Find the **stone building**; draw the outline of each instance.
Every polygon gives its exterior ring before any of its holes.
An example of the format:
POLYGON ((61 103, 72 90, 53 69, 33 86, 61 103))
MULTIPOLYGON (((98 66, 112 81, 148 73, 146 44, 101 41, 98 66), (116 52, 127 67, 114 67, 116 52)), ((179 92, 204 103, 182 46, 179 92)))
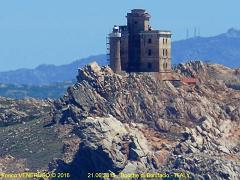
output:
POLYGON ((149 22, 151 16, 143 9, 134 9, 126 15, 127 21, 127 25, 121 26, 114 26, 112 33, 109 34, 110 54, 110 66, 114 72, 119 72, 123 71, 130 72, 156 72, 167 73, 171 72, 171 32, 163 30, 153 30, 150 25, 149 22))

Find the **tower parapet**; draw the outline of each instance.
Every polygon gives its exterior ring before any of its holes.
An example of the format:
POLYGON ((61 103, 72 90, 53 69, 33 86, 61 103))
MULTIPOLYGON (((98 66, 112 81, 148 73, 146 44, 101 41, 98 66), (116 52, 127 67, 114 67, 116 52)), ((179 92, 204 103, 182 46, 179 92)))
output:
POLYGON ((147 10, 141 9, 133 9, 130 14, 129 12, 126 17, 127 19, 127 23, 128 29, 130 34, 137 34, 141 32, 142 31, 147 31, 149 28, 149 21, 151 17, 146 11, 147 10))

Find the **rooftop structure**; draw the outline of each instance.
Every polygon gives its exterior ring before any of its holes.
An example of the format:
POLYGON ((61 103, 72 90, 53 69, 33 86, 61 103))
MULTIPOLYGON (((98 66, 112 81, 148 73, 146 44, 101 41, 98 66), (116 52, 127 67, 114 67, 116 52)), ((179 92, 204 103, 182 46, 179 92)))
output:
POLYGON ((134 9, 126 15, 127 21, 127 25, 121 26, 114 25, 113 30, 109 35, 110 47, 110 67, 117 73, 122 71, 131 72, 157 72, 166 73, 171 72, 171 32, 164 30, 154 30, 150 25, 150 20, 151 16, 143 9, 134 9))

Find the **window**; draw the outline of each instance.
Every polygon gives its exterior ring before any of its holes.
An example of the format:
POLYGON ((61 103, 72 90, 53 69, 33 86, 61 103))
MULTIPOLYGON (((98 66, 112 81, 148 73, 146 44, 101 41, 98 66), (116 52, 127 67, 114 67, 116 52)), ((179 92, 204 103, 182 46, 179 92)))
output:
POLYGON ((168 50, 167 49, 163 49, 163 56, 168 56, 168 50))
POLYGON ((165 62, 163 64, 163 69, 167 69, 168 64, 165 62))
POLYGON ((163 37, 163 45, 165 43, 165 39, 163 37))
POLYGON ((150 48, 148 51, 148 56, 151 56, 152 54, 152 50, 150 48))
POLYGON ((152 43, 152 39, 150 37, 148 40, 149 45, 150 44, 152 43))
POLYGON ((148 63, 148 69, 152 69, 152 63, 148 63))
POLYGON ((167 45, 167 40, 168 40, 166 37, 166 43, 167 45))
POLYGON ((167 63, 165 63, 165 69, 167 69, 167 63))

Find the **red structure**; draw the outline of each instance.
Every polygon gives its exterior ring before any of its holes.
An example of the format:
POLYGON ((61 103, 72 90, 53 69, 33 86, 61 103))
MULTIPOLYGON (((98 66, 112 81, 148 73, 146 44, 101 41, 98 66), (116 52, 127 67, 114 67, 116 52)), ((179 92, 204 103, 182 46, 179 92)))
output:
POLYGON ((182 79, 181 77, 181 82, 187 84, 192 85, 190 84, 195 85, 197 83, 197 79, 196 78, 188 77, 183 77, 182 79))

